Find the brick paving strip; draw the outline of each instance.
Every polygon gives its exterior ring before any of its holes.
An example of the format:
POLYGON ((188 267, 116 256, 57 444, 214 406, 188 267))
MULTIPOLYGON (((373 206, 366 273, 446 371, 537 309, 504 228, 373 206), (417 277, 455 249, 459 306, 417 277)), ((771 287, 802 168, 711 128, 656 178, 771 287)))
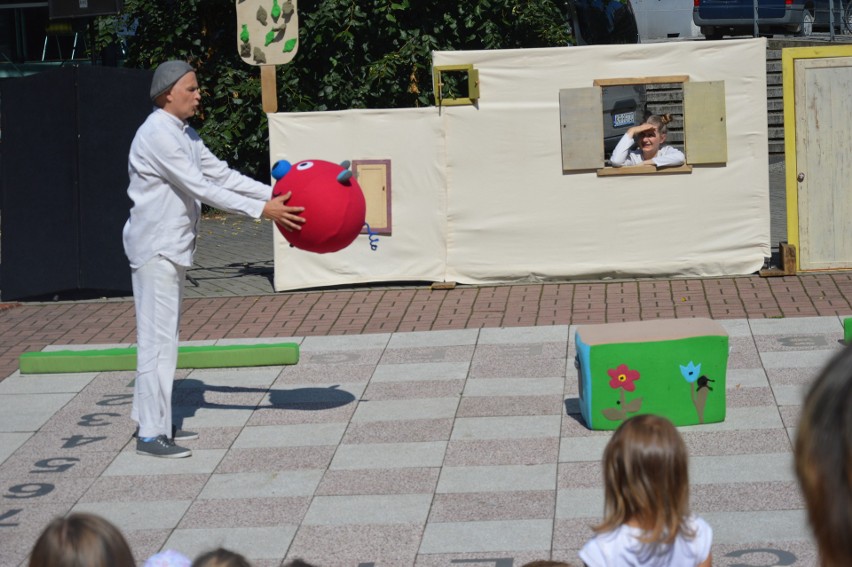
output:
POLYGON ((695 466, 692 506, 714 527, 714 555, 720 567, 777 560, 795 566, 815 565, 815 552, 793 473, 790 436, 798 418, 802 389, 840 345, 839 318, 852 315, 852 272, 777 278, 743 277, 574 282, 534 285, 464 286, 442 291, 419 285, 275 293, 271 287, 272 255, 268 224, 223 219, 204 224, 192 278, 187 284, 181 337, 184 341, 297 337, 303 354, 298 366, 180 371, 178 410, 189 429, 204 431, 192 458, 168 464, 135 456, 127 412, 133 372, 46 376, 17 376, 19 353, 72 344, 111 345, 135 342, 134 310, 131 298, 0 304, 1 492, 12 498, 0 512, 8 529, 0 531, 0 565, 20 565, 48 519, 74 510, 98 513, 120 525, 139 561, 162 549, 174 548, 191 555, 223 543, 250 556, 257 567, 270 567, 299 556, 323 565, 377 565, 439 567, 460 563, 519 564, 535 559, 562 558, 576 564, 576 553, 603 504, 598 463, 607 434, 587 430, 580 417, 570 324, 695 316, 718 318, 731 335, 726 422, 683 432, 695 466), (329 391, 342 405, 295 403, 329 391))
MULTIPOLYGON (((809 317, 814 316, 852 316, 852 273, 839 273, 766 278, 751 276, 729 278, 625 281, 495 286, 461 286, 451 290, 432 290, 426 287, 295 292, 252 296, 191 298, 184 301, 181 340, 193 340, 358 334, 495 327, 540 326, 640 320, 658 318, 705 317, 716 319, 809 317)), ((131 300, 4 304, 0 311, 0 379, 16 371, 20 353, 40 350, 51 344, 114 344, 135 342, 135 320, 133 304, 131 300)))

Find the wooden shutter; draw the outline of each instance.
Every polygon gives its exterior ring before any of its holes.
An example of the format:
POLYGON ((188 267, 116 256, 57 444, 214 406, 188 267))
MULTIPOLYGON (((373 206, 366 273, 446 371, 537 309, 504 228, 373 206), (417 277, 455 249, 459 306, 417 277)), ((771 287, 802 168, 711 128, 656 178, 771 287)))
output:
POLYGON ((604 152, 601 87, 595 86, 584 88, 560 89, 559 97, 562 161, 563 172, 582 170, 592 170, 604 167, 604 152))
POLYGON ((727 162, 727 138, 724 81, 710 81, 706 82, 683 82, 684 110, 684 140, 687 163, 692 165, 703 164, 723 164, 727 162))

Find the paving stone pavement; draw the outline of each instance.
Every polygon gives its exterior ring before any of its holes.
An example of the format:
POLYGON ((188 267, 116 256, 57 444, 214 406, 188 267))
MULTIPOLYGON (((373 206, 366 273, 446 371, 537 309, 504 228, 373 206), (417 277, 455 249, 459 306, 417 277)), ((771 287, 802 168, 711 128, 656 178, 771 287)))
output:
POLYGON ((544 285, 462 286, 450 291, 414 285, 274 293, 270 224, 221 214, 203 220, 196 261, 187 284, 181 334, 185 344, 230 344, 286 340, 300 343, 302 359, 295 366, 179 371, 174 404, 184 427, 201 432, 190 459, 160 460, 135 455, 129 413, 133 372, 20 375, 17 358, 25 351, 129 345, 136 339, 131 298, 0 304, 0 566, 24 565, 35 538, 51 518, 72 511, 94 511, 115 522, 126 535, 139 562, 161 549, 175 548, 190 556, 220 544, 244 553, 259 567, 273 566, 298 556, 324 567, 441 566, 517 567, 534 559, 554 558, 580 565, 576 554, 603 509, 599 459, 610 433, 587 430, 579 413, 573 339, 577 324, 678 317, 709 317, 720 321, 732 338, 726 390, 728 413, 723 423, 680 428, 691 452, 692 508, 713 525, 715 566, 817 565, 792 467, 791 445, 804 388, 841 344, 843 319, 852 316, 852 272, 840 272, 776 278, 756 277, 570 282, 544 285))
MULTIPOLYGON (((133 372, 24 375, 15 370, 0 385, 0 566, 25 565, 29 549, 46 523, 54 516, 80 510, 100 514, 121 527, 139 561, 167 547, 191 556, 220 544, 246 554, 258 567, 272 566, 297 557, 328 567, 475 565, 517 567, 530 560, 552 558, 580 565, 576 554, 602 510, 600 458, 609 433, 587 430, 579 414, 574 338, 575 326, 560 325, 484 328, 276 338, 300 343, 301 359, 295 366, 180 371, 174 406, 183 427, 200 432, 190 459, 168 460, 136 455, 129 413, 133 372)), ((692 508, 713 526, 715 566, 817 565, 792 467, 791 445, 803 392, 825 361, 842 347, 842 320, 836 316, 721 320, 731 339, 727 381, 727 417, 725 422, 680 428, 690 451, 692 508)), ((264 340, 253 338, 203 341, 227 344, 264 340)))
POLYGON ((198 247, 193 266, 188 272, 188 282, 184 293, 186 298, 201 297, 265 295, 275 293, 273 286, 274 271, 272 237, 273 226, 270 220, 257 220, 230 214, 208 215, 203 219, 199 233, 198 247))

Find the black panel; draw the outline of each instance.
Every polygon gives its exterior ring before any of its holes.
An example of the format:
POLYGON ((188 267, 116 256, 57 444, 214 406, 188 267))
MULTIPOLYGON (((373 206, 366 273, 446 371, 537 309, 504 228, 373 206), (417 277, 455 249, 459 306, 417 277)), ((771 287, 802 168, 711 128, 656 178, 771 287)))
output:
POLYGON ((89 17, 107 15, 114 15, 119 13, 123 6, 123 0, 48 0, 48 11, 50 19, 55 19, 85 17, 89 17))
POLYGON ((45 294, 52 291, 77 287, 77 200, 76 125, 74 87, 74 69, 68 68, 2 82, 2 124, 3 142, 2 215, 0 283, 4 300, 45 294))
POLYGON ((79 197, 80 241, 80 289, 130 290, 130 272, 122 241, 122 229, 128 217, 132 203, 127 194, 128 177, 127 166, 128 151, 136 131, 153 108, 148 95, 152 75, 148 72, 120 68, 107 70, 102 67, 80 67, 78 88, 79 138, 79 184, 82 189, 79 197))
POLYGON ((128 216, 130 204, 127 194, 127 153, 136 130, 152 108, 147 95, 152 73, 146 71, 87 66, 62 68, 22 78, 2 82, 0 96, 3 139, 3 162, 0 174, 2 185, 2 230, 0 234, 0 294, 4 300, 28 298, 75 290, 131 291, 130 272, 121 241, 121 229, 128 216))

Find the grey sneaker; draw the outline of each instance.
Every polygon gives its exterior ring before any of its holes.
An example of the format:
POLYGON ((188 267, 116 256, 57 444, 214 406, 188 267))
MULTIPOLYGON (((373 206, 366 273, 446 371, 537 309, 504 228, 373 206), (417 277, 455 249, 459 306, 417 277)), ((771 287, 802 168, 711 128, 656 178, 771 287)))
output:
POLYGON ((195 440, 199 438, 198 432, 189 431, 180 429, 173 427, 173 434, 172 441, 180 441, 195 440))
MULTIPOLYGON (((190 431, 179 429, 173 425, 172 428, 172 441, 180 441, 195 440, 199 438, 198 433, 190 431)), ((132 435, 133 438, 138 438, 139 429, 138 426, 132 435)))
POLYGON ((137 454, 166 458, 182 458, 191 456, 192 452, 191 450, 177 445, 170 439, 164 435, 160 435, 153 440, 147 442, 137 438, 137 446, 136 450, 137 454))

